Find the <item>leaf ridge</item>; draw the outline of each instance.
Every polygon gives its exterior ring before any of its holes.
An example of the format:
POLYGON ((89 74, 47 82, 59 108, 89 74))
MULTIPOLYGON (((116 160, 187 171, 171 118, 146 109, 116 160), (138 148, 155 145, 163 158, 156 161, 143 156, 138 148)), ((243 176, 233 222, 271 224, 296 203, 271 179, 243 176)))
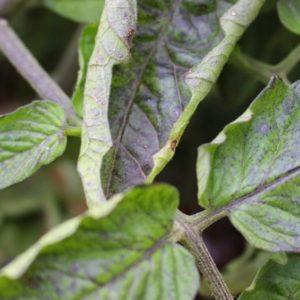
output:
POLYGON ((106 200, 102 186, 100 175, 100 171, 103 161, 104 155, 108 152, 112 145, 110 129, 108 119, 108 110, 113 67, 115 65, 127 61, 130 55, 130 45, 132 37, 131 33, 135 31, 137 13, 136 8, 136 0, 111 0, 106 2, 96 38, 96 44, 90 59, 84 93, 84 116, 80 156, 78 162, 78 168, 83 184, 89 208, 94 209, 98 208, 102 202, 106 200), (124 21, 120 23, 120 18, 124 21), (94 155, 96 151, 97 155, 94 155))

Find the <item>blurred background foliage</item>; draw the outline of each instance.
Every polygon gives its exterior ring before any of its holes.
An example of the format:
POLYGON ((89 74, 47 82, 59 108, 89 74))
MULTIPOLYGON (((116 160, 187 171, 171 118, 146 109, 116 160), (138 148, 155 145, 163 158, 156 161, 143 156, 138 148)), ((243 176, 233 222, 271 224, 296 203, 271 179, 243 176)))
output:
MULTIPOLYGON (((79 140, 72 138, 63 157, 40 171, 31 178, 10 188, 0 191, 0 262, 2 266, 27 248, 49 229, 66 219, 79 214, 86 209, 81 184, 76 171, 76 162, 79 151, 79 140)), ((223 127, 241 114, 264 86, 255 75, 241 69, 233 60, 227 64, 217 83, 206 100, 201 103, 184 136, 174 158, 157 180, 175 185, 180 191, 182 200, 181 209, 186 213, 190 214, 200 210, 196 199, 197 192, 195 167, 198 145, 211 141, 223 127)), ((76 80, 78 67, 77 46, 82 26, 48 10, 37 1, 28 0, 21 2, 17 0, 13 10, 8 11, 6 16, 18 34, 46 70, 50 73, 70 96, 76 80)), ((256 251, 250 248, 240 235, 227 220, 221 220, 205 231, 205 239, 209 248, 219 267, 224 269, 225 278, 236 295, 251 282, 257 269, 267 258, 269 254, 256 251)), ((276 64, 289 54, 299 44, 299 36, 289 31, 280 23, 276 8, 276 1, 268 0, 261 14, 242 39, 237 50, 267 63, 276 64)), ((34 92, 0 53, 0 113, 4 114, 37 98, 34 92)), ((299 64, 293 71, 289 79, 292 82, 300 77, 299 64)), ((208 295, 204 284, 202 294, 208 295)))

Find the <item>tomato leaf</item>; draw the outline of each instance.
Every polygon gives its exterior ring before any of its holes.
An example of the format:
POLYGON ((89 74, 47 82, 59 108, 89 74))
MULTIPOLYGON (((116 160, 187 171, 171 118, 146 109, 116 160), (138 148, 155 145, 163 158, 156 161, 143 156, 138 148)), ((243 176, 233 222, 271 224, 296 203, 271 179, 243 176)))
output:
POLYGON ((280 20, 284 26, 292 32, 296 34, 300 35, 300 0, 279 0, 277 3, 277 8, 280 20))
MULTIPOLYGON (((84 147, 90 158, 95 157, 95 148, 103 156, 105 152, 104 163, 101 159, 101 174, 103 194, 108 196, 140 183, 152 181, 173 156, 180 139, 199 102, 204 99, 217 79, 222 69, 238 40, 258 13, 264 1, 239 0, 235 5, 230 1, 202 1, 200 5, 196 0, 175 2, 171 1, 147 0, 138 2, 138 20, 136 37, 134 37, 130 63, 115 66, 111 86, 106 85, 110 76, 107 71, 99 73, 97 81, 98 93, 93 98, 102 97, 98 114, 106 118, 106 105, 108 105, 108 123, 104 133, 110 132, 111 140, 95 147, 89 137, 84 147), (105 91, 110 90, 109 99, 104 99, 105 91), (108 147, 111 141, 112 146, 108 147)), ((104 43, 104 38, 118 47, 114 34, 108 34, 102 24, 102 35, 98 32, 99 38, 103 40, 102 48, 111 50, 111 46, 104 43)), ((110 24, 127 32, 130 39, 134 34, 134 30, 126 30, 114 16, 113 10, 108 3, 110 24)), ((90 66, 94 68, 96 61, 111 62, 115 57, 106 57, 98 50, 98 59, 94 59, 90 66)), ((96 173, 99 163, 94 160, 84 168, 96 173)), ((95 135, 96 127, 84 130, 84 136, 95 135)), ((96 108, 91 106, 87 111, 96 116, 96 108)), ((96 191, 101 190, 99 182, 91 188, 96 191)), ((93 93, 86 91, 87 97, 93 93)), ((92 198, 103 198, 98 195, 92 198)), ((86 62, 90 59, 87 55, 86 62)))
POLYGON ((272 251, 300 251, 300 207, 299 203, 300 161, 299 143, 300 137, 300 81, 290 86, 275 78, 265 90, 261 93, 250 107, 238 120, 227 126, 219 136, 210 144, 200 146, 197 167, 200 204, 212 212, 221 211, 228 212, 233 223, 244 235, 249 241, 257 247, 272 251))
POLYGON ((66 145, 66 138, 64 134, 64 129, 66 121, 64 110, 58 104, 48 101, 36 101, 23 107, 12 113, 6 115, 0 116, 0 189, 4 188, 21 181, 30 176, 42 166, 50 163, 58 157, 64 152, 66 145))
POLYGON ((42 0, 44 5, 55 12, 63 16, 75 21, 84 23, 87 22, 91 23, 92 22, 98 22, 100 19, 104 4, 104 0, 83 0, 85 1, 79 0, 42 0))
POLYGON ((198 289, 199 278, 193 257, 181 246, 169 241, 168 236, 172 228, 173 220, 178 203, 178 194, 176 190, 166 185, 158 185, 150 187, 138 187, 111 201, 98 216, 83 216, 69 221, 49 233, 26 253, 3 270, 0 279, 0 299, 22 299, 26 298, 35 299, 47 298, 54 299, 105 299, 120 299, 124 297, 128 299, 148 299, 150 294, 152 298, 167 299, 193 299, 198 289))
POLYGON ((280 263, 272 259, 260 270, 251 286, 240 296, 239 300, 275 299, 273 300, 286 299, 299 299, 300 295, 300 271, 299 273, 300 265, 300 256, 295 254, 288 254, 286 263, 280 263))

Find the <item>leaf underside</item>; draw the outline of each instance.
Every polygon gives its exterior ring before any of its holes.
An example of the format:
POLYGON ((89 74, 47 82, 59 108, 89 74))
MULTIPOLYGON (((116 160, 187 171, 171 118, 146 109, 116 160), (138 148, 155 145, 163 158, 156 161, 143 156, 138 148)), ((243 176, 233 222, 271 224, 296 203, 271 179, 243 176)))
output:
MULTIPOLYGON (((0 278, 0 299, 7 299, 141 299, 193 299, 197 291, 199 283, 198 273, 191 255, 181 246, 168 241, 167 237, 172 227, 173 220, 178 202, 178 193, 173 188, 161 185, 150 187, 139 187, 127 193, 109 215, 98 218, 88 216, 82 217, 76 229, 72 229, 70 235, 55 243, 51 243, 40 248, 35 260, 24 274, 16 274, 14 270, 15 266, 9 266, 0 278), (21 276, 18 280, 13 278, 21 276)), ((60 234, 63 230, 55 232, 60 234)), ((25 255, 24 260, 29 258, 25 255)))
POLYGON ((49 101, 37 101, 23 107, 12 113, 6 115, 0 116, 0 189, 4 188, 21 181, 30 176, 42 166, 48 164, 54 160, 64 152, 66 145, 66 137, 64 136, 65 114, 62 108, 58 105, 49 101))
POLYGON ((257 98, 246 113, 236 121, 225 128, 223 132, 210 144, 205 145, 199 148, 198 167, 199 201, 201 205, 212 211, 225 210, 230 214, 231 221, 243 234, 249 241, 257 247, 272 251, 300 251, 300 154, 299 150, 300 132, 300 81, 289 87, 279 79, 275 79, 269 85, 257 98))

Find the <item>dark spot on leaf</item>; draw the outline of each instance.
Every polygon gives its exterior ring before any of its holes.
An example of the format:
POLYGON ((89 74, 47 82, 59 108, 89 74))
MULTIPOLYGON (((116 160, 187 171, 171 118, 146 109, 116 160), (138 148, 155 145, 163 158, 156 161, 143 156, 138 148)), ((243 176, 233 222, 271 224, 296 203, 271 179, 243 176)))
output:
POLYGON ((127 33, 126 40, 127 43, 130 44, 135 33, 135 30, 132 28, 130 28, 127 33))
POLYGON ((76 263, 74 263, 71 267, 71 272, 73 273, 77 273, 79 270, 79 265, 76 263))
POLYGON ((173 140, 171 143, 171 147, 172 151, 174 151, 175 152, 178 142, 177 140, 173 140))
POLYGON ((268 124, 264 123, 262 124, 261 124, 259 129, 260 133, 265 134, 269 132, 270 130, 270 126, 268 124))

